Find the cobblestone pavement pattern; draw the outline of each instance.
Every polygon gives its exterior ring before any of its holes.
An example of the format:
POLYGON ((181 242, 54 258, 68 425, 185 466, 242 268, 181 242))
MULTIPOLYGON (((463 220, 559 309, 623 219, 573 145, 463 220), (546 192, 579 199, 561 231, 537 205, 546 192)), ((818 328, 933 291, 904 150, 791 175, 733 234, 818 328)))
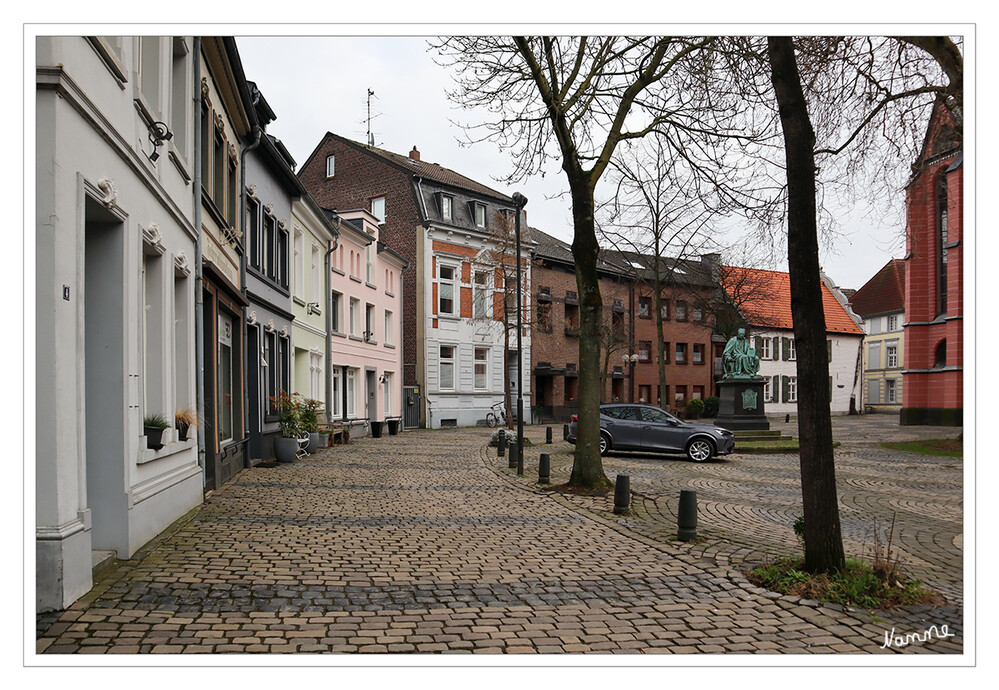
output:
MULTIPOLYGON (((112 573, 68 611, 38 617, 37 651, 47 653, 303 653, 342 652, 405 653, 960 653, 964 641, 959 608, 947 607, 878 615, 776 595, 754 587, 718 554, 653 539, 599 514, 599 506, 576 505, 562 497, 539 493, 525 481, 504 477, 484 429, 459 429, 355 440, 348 448, 333 448, 294 464, 248 469, 212 496, 188 521, 112 573), (918 632, 946 623, 954 637, 883 649, 885 631, 918 632)), ((730 466, 742 470, 718 485, 751 476, 738 460, 730 466)))

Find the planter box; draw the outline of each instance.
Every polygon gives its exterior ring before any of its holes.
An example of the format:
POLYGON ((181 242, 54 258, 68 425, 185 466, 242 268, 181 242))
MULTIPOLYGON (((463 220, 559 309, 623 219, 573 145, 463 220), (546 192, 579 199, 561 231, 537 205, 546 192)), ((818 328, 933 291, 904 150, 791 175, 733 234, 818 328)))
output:
POLYGON ((277 437, 274 441, 274 446, 275 456, 278 461, 288 463, 293 462, 299 447, 298 440, 294 438, 277 437))

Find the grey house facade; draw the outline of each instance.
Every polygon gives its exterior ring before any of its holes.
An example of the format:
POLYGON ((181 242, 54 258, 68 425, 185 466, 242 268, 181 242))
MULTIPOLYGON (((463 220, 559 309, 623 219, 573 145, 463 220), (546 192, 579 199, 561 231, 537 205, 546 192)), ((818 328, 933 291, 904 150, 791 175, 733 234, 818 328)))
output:
POLYGON ((196 406, 195 327, 195 266, 198 234, 195 186, 196 135, 194 111, 197 83, 198 40, 192 37, 42 37, 36 42, 36 418, 36 609, 41 611, 65 608, 91 588, 93 563, 110 553, 124 559, 203 499, 203 478, 195 438, 181 439, 174 424, 175 410, 196 406), (162 414, 168 422, 160 448, 151 448, 143 428, 144 416, 162 414))
MULTIPOLYGON (((274 438, 279 434, 274 397, 281 391, 292 392, 292 343, 291 250, 292 203, 294 199, 304 195, 304 189, 293 171, 294 161, 281 142, 263 132, 258 145, 247 154, 245 173, 244 243, 246 250, 246 292, 248 301, 246 324, 246 361, 247 419, 249 435, 249 460, 251 464, 274 457, 274 438)), ((250 82, 258 123, 265 126, 276 117, 252 82, 250 82)))

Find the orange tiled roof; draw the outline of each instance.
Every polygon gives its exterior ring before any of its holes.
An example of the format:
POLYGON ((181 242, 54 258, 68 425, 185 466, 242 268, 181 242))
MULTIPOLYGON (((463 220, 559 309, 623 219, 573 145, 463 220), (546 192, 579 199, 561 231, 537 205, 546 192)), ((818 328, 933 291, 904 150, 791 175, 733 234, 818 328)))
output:
MULTIPOLYGON (((793 329, 791 306, 789 273, 748 268, 724 266, 722 270, 722 284, 751 325, 781 329, 793 329)), ((827 286, 822 284, 823 306, 827 332, 844 333, 862 335, 862 332, 827 286)))

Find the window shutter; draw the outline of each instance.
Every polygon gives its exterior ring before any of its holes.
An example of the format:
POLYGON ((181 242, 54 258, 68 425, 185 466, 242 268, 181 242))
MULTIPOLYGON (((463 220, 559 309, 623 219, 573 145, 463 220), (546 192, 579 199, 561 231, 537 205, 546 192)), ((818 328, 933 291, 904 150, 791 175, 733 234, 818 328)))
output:
POLYGON ((829 378, 829 397, 831 403, 833 396, 833 378, 831 375, 829 378))
POLYGON ((775 361, 780 359, 780 350, 779 348, 780 344, 779 337, 775 336, 772 339, 771 359, 775 361))
POLYGON ((771 401, 775 403, 780 402, 780 375, 774 375, 772 379, 771 388, 771 401))
POLYGON ((758 336, 753 336, 753 346, 756 351, 757 355, 759 355, 761 348, 761 338, 758 336))
POLYGON ((827 362, 831 362, 832 360, 832 340, 828 338, 827 343, 827 362))
POLYGON ((781 385, 782 393, 781 402, 789 402, 789 377, 785 376, 781 376, 781 385))
POLYGON ((781 337, 781 360, 788 360, 789 355, 790 343, 789 338, 781 337))

